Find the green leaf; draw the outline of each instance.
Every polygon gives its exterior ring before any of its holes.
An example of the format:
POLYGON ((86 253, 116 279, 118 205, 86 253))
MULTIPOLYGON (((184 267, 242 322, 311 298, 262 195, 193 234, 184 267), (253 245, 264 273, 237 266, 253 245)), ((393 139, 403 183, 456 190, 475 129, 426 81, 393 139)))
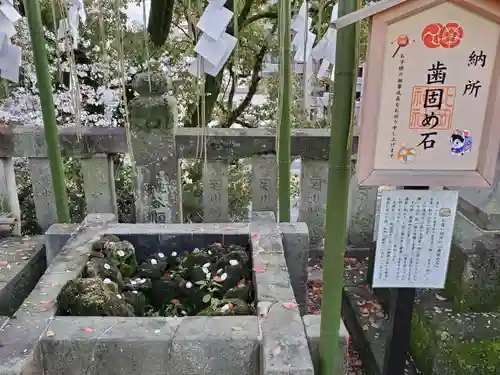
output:
POLYGON ((195 284, 198 285, 204 285, 207 283, 203 280, 199 280, 201 281, 196 281, 195 284))
POLYGON ((204 303, 208 303, 212 298, 213 297, 209 294, 207 294, 203 296, 202 300, 204 303))

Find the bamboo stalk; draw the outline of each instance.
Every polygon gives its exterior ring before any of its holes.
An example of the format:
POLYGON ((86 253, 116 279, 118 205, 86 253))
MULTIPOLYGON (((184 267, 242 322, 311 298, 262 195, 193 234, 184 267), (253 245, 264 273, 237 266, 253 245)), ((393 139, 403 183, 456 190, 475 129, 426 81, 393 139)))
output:
POLYGON ((42 111, 46 141, 47 146, 52 178, 58 221, 61 223, 70 223, 70 218, 68 204, 68 200, 58 132, 57 127, 57 121, 54 109, 52 90, 52 85, 47 56, 46 47, 43 30, 40 5, 40 1, 25 0, 24 4, 29 25, 30 37, 34 56, 38 88, 42 111))
POLYGON ((290 183, 291 175, 290 171, 291 159, 291 100, 293 87, 291 81, 292 68, 291 45, 291 5, 289 0, 280 0, 278 17, 279 23, 279 44, 280 54, 279 77, 280 88, 279 91, 279 101, 278 124, 277 134, 278 170, 279 222, 290 222, 290 183))
MULTIPOLYGON (((338 373, 340 359, 338 354, 344 267, 344 258, 347 236, 347 218, 350 173, 353 107, 358 61, 357 45, 358 39, 357 26, 353 24, 339 30, 337 38, 337 52, 335 66, 335 75, 333 87, 333 106, 330 118, 331 140, 330 146, 327 201, 325 224, 325 236, 322 315, 320 333, 320 375, 333 375, 338 373)), ((359 0, 339 0, 339 17, 357 10, 359 6, 359 0)))

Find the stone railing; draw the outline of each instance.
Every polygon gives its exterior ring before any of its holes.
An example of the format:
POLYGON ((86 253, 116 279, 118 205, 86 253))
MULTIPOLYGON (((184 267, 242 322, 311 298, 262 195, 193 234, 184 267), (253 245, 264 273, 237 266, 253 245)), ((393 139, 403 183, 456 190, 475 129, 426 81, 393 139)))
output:
MULTIPOLYGON (((119 153, 128 153, 130 144, 137 168, 136 185, 136 221, 141 222, 182 222, 182 196, 180 187, 181 167, 180 160, 199 157, 200 142, 203 132, 200 128, 178 128, 170 131, 156 130, 135 134, 128 143, 123 128, 104 128, 94 127, 77 130, 73 128, 61 128, 60 133, 62 155, 75 157, 81 160, 84 190, 88 213, 117 212, 113 158, 119 153), (161 201, 160 208, 153 208, 152 200, 161 201)), ((203 209, 205 222, 229 222, 228 163, 233 158, 250 158, 252 167, 251 188, 252 209, 277 211, 277 165, 275 147, 275 131, 262 129, 209 129, 205 131, 207 164, 203 171, 203 209)), ((16 189, 13 157, 27 157, 32 182, 37 221, 44 230, 57 221, 57 216, 48 156, 43 129, 31 127, 18 126, 0 130, 0 193, 4 203, 0 212, 10 212, 19 224, 20 212, 16 189)), ((300 196, 299 220, 308 223, 313 243, 318 243, 323 236, 324 211, 326 205, 329 141, 329 129, 303 129, 292 131, 292 155, 301 157, 300 196)), ((350 232, 351 242, 371 241, 376 198, 376 193, 359 190, 353 178, 352 186, 350 232)), ((357 137, 354 137, 353 153, 357 148, 357 137)))

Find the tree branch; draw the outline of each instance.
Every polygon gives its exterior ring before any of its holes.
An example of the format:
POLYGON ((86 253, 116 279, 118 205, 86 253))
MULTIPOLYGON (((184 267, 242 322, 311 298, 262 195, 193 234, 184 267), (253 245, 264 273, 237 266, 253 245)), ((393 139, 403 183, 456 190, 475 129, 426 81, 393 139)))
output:
POLYGON ((277 19, 278 16, 277 11, 266 11, 264 12, 260 12, 248 17, 245 21, 240 27, 241 29, 251 24, 252 23, 262 19, 277 19))
MULTIPOLYGON (((250 12, 253 1, 251 0, 245 0, 245 1, 244 5, 239 13, 238 20, 239 29, 241 29, 250 12)), ((231 27, 231 31, 233 31, 232 36, 234 33, 234 23, 231 27)))
POLYGON ((188 24, 188 29, 192 35, 193 36, 188 38, 195 43, 196 43, 198 38, 194 20, 193 19, 189 13, 189 11, 184 2, 182 2, 183 14, 188 24))
POLYGON ((262 46, 259 52, 256 57, 256 61, 252 70, 251 81, 248 91, 245 97, 238 107, 231 112, 224 124, 223 127, 230 127, 247 108, 250 105, 254 95, 256 94, 261 78, 261 73, 263 61, 269 47, 269 40, 275 32, 277 28, 277 21, 273 26, 272 30, 266 41, 262 46))
POLYGON ((176 23, 172 22, 172 26, 173 25, 179 29, 190 41, 191 42, 193 42, 193 38, 194 40, 196 37, 196 35, 190 36, 186 30, 184 30, 181 26, 176 23))
POLYGON ((237 83, 237 78, 236 74, 233 69, 233 64, 231 61, 228 65, 228 69, 231 79, 231 85, 230 90, 228 96, 227 107, 229 111, 232 111, 233 107, 234 96, 235 94, 237 83))

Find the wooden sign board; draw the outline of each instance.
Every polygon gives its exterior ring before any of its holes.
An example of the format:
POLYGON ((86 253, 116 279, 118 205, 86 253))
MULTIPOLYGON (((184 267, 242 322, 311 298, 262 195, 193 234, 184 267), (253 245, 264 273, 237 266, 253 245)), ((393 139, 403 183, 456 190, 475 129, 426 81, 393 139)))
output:
POLYGON ((372 15, 361 114, 357 172, 360 185, 388 185, 478 187, 488 187, 493 184, 500 141, 500 19, 500 2, 491 0, 401 0, 392 6, 372 15))

